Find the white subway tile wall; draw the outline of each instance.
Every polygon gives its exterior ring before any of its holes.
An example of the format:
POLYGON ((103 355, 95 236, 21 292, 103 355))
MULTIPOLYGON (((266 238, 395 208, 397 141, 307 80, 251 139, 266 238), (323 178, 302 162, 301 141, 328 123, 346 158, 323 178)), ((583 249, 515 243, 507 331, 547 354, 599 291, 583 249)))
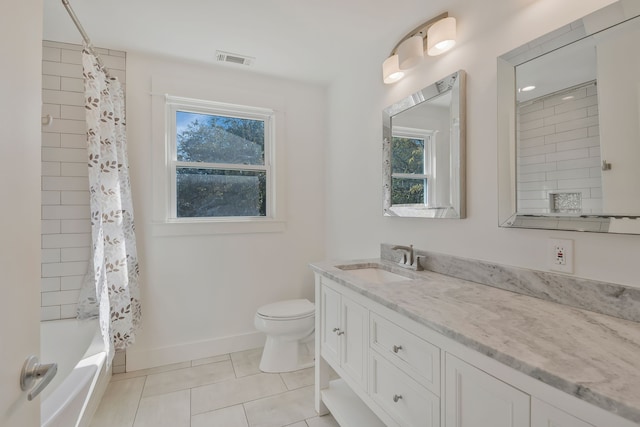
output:
MULTIPOLYGON (((42 239, 41 320, 52 320, 76 317, 76 306, 80 287, 87 270, 87 263, 90 253, 89 193, 85 140, 85 119, 81 52, 82 46, 43 40, 43 99, 42 116, 53 116, 53 124, 42 127, 42 239)), ((125 84, 126 56, 125 52, 104 49, 96 49, 112 75, 125 84)), ((120 369, 124 370, 124 354, 118 358, 120 369)))
POLYGON ((551 213, 551 194, 556 193, 578 193, 581 197, 581 214, 597 213, 602 211, 599 127, 597 101, 597 86, 593 84, 567 92, 534 100, 518 108, 518 137, 517 168, 518 179, 517 194, 518 212, 528 214, 551 213))

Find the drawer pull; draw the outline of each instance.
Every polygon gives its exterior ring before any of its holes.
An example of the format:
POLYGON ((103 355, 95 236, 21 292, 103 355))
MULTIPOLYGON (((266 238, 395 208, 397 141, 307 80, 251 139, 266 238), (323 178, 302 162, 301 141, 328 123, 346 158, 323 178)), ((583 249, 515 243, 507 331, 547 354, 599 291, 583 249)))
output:
POLYGON ((339 331, 339 328, 334 328, 333 331, 334 333, 339 331))
POLYGON ((339 336, 344 334, 346 332, 342 331, 338 331, 340 332, 337 332, 338 337, 339 336))
POLYGON ((402 395, 397 395, 397 394, 393 396, 393 401, 397 403, 401 398, 402 400, 402 395))
POLYGON ((397 354, 397 353, 400 352, 398 351, 403 349, 402 345, 399 346, 395 345, 393 347, 393 352, 397 354))

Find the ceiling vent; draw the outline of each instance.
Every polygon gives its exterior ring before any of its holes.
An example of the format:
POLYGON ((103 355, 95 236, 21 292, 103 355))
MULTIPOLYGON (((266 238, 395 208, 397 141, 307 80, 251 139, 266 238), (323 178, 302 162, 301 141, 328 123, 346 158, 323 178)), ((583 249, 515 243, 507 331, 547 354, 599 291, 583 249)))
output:
POLYGON ((219 62, 223 62, 237 64, 242 65, 251 66, 256 59, 253 57, 245 56, 233 53, 221 51, 216 51, 216 60, 219 62))

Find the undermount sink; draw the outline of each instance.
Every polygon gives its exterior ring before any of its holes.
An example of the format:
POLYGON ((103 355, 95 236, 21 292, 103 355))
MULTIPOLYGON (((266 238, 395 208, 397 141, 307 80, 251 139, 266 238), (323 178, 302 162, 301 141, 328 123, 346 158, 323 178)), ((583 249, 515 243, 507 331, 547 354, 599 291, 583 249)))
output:
POLYGON ((349 266, 344 267, 339 267, 346 273, 352 276, 365 281, 378 284, 408 280, 412 279, 377 267, 353 268, 348 268, 349 266))

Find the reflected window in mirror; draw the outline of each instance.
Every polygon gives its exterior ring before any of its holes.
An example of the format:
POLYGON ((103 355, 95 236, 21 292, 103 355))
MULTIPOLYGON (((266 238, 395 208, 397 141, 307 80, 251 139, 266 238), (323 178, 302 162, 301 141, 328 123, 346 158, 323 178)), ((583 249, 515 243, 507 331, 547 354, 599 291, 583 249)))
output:
POLYGON ((433 140, 435 136, 435 131, 394 126, 391 147, 392 193, 392 205, 416 205, 429 206, 429 187, 432 181, 431 168, 433 157, 433 140))

